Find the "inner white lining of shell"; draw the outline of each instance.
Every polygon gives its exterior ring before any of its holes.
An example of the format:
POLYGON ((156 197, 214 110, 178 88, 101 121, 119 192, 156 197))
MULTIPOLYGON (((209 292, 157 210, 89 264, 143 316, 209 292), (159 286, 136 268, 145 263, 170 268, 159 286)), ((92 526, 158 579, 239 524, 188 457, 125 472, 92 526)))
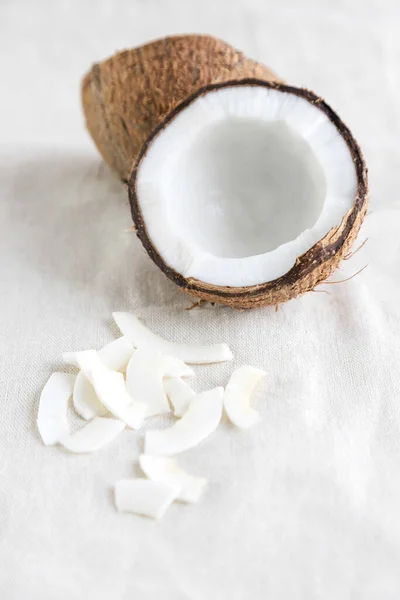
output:
POLYGON ((334 227, 339 225, 353 203, 357 187, 357 176, 349 148, 335 126, 320 109, 304 99, 293 94, 259 86, 240 86, 211 91, 195 100, 178 114, 154 139, 141 162, 137 178, 138 200, 149 237, 167 265, 187 278, 192 277, 214 285, 239 287, 267 282, 283 275, 295 264, 296 258, 308 250, 334 227))

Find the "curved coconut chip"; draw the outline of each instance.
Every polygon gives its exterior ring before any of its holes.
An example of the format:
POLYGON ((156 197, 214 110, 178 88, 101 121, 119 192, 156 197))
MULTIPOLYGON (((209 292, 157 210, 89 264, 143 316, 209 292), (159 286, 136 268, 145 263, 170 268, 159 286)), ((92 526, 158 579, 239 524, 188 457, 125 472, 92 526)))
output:
POLYGON ((89 453, 100 449, 104 446, 112 441, 125 427, 125 423, 119 420, 106 418, 96 417, 89 423, 75 433, 60 440, 60 442, 68 451, 75 453, 89 453))
POLYGON ((89 371, 93 365, 99 365, 100 362, 111 370, 124 372, 129 361, 135 349, 129 340, 124 336, 121 337, 105 345, 101 350, 97 351, 93 349, 81 351, 69 352, 63 352, 63 361, 73 366, 79 367, 83 371, 89 371))
POLYGON ((92 370, 92 378, 95 391, 100 402, 118 419, 122 421, 131 428, 138 429, 142 422, 146 412, 147 406, 143 403, 132 399, 130 395, 126 391, 124 378, 122 374, 108 370, 103 367, 94 367, 92 370))
POLYGON ((63 352, 62 355, 63 362, 69 365, 79 368, 79 365, 77 359, 77 352, 72 351, 70 352, 63 352))
POLYGON ((195 374, 193 370, 180 359, 170 355, 161 355, 160 360, 161 370, 163 377, 168 378, 193 377, 195 374))
POLYGON ((114 312, 113 317, 117 325, 121 331, 131 342, 137 348, 146 347, 151 348, 165 354, 169 354, 187 363, 204 364, 227 361, 232 359, 232 354, 227 344, 217 344, 210 346, 193 345, 181 344, 168 341, 157 335, 148 329, 135 315, 125 312, 114 312))
POLYGON ((81 368, 75 383, 73 395, 73 403, 76 411, 84 420, 89 420, 97 416, 101 416, 105 414, 104 408, 98 399, 91 382, 91 369, 96 366, 100 367, 104 366, 111 370, 120 371, 125 371, 128 362, 134 352, 134 348, 127 338, 123 336, 106 345, 98 353, 94 350, 64 353, 63 356, 65 362, 81 368))
POLYGON ((180 488, 172 487, 163 483, 143 479, 132 479, 128 480, 121 480, 116 483, 115 490, 115 501, 118 512, 129 512, 157 519, 161 518, 177 496, 180 488))
POLYGON ((230 421, 238 427, 243 429, 247 429, 256 423, 259 418, 259 413, 249 406, 250 397, 254 389, 258 383, 265 375, 265 371, 249 366, 242 366, 234 371, 226 387, 223 400, 225 410, 230 421))
POLYGON ((181 489, 176 499, 189 503, 196 503, 200 498, 207 483, 207 479, 195 477, 190 475, 181 468, 174 459, 170 458, 155 456, 141 455, 139 458, 140 467, 149 479, 181 489))
POLYGON ((81 370, 91 383, 92 381, 92 371, 94 367, 100 367, 105 368, 105 366, 100 359, 98 352, 93 349, 81 351, 73 352, 67 352, 63 353, 63 358, 64 362, 73 366, 76 366, 81 369, 81 370))
POLYGON ((101 360, 98 352, 92 349, 89 350, 66 353, 63 354, 64 360, 70 364, 76 364, 81 370, 78 375, 74 387, 73 400, 74 408, 79 415, 87 421, 97 416, 103 416, 106 412, 93 387, 92 370, 96 367, 102 369, 106 368, 101 360))
POLYGON ((37 424, 40 435, 45 445, 53 445, 57 443, 69 433, 69 428, 67 418, 68 401, 71 396, 75 379, 75 375, 57 372, 52 374, 43 389, 40 398, 37 420, 37 424))
POLYGON ((147 431, 145 437, 145 453, 149 455, 166 456, 174 455, 189 449, 197 445, 215 431, 221 419, 222 409, 223 387, 218 387, 209 391, 199 394, 191 403, 188 409, 181 419, 171 427, 160 431, 147 431))
POLYGON ((105 366, 111 370, 125 372, 129 361, 133 354, 135 349, 127 337, 121 335, 121 337, 111 342, 102 348, 98 353, 100 359, 105 366))
POLYGON ((164 379, 163 386, 169 400, 173 407, 175 416, 180 417, 186 412, 191 402, 196 396, 195 391, 184 381, 180 378, 170 378, 168 379, 164 379))
POLYGON ((98 416, 102 416, 107 413, 104 407, 99 400, 92 384, 86 376, 84 372, 80 371, 77 376, 76 379, 73 392, 73 403, 75 411, 84 419, 88 421, 98 416))
POLYGON ((172 374, 178 373, 181 375, 194 375, 194 372, 180 360, 170 356, 163 356, 158 352, 147 347, 143 347, 136 350, 129 362, 126 374, 126 388, 129 395, 133 398, 147 404, 147 417, 159 414, 164 414, 170 412, 170 408, 166 394, 163 385, 163 378, 172 374))

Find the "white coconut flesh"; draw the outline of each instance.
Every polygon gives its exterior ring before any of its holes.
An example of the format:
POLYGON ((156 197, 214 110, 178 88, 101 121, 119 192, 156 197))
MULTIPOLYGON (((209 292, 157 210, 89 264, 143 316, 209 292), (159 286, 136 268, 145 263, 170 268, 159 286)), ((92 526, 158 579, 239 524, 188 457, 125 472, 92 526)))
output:
POLYGON ((188 384, 180 378, 168 378, 163 381, 164 390, 173 408, 174 416, 181 417, 186 412, 193 398, 195 398, 196 394, 189 384, 188 384))
POLYGON ((206 364, 231 360, 233 357, 228 345, 224 343, 206 346, 198 345, 190 345, 168 341, 148 329, 135 315, 125 312, 114 312, 113 317, 122 334, 128 338, 133 345, 137 348, 147 347, 158 351, 163 354, 169 354, 185 362, 193 364, 206 364))
POLYGON ((224 407, 228 417, 233 424, 243 429, 247 429, 254 425, 259 419, 259 413, 250 406, 250 398, 255 388, 261 379, 266 375, 265 371, 246 365, 240 367, 233 372, 226 387, 224 395, 224 407))
POLYGON ((115 488, 115 503, 118 511, 123 512, 129 512, 157 519, 161 518, 172 503, 179 493, 180 489, 166 484, 145 479, 128 479, 117 481, 115 488))
POLYGON ((141 468, 147 477, 151 480, 166 484, 180 489, 177 499, 183 502, 194 503, 199 500, 206 485, 207 480, 203 478, 193 476, 189 474, 180 467, 174 459, 165 457, 142 455, 139 458, 139 463, 141 468))
POLYGON ((193 278, 212 285, 242 287, 271 281, 289 272, 298 258, 340 223, 353 204, 357 188, 357 177, 351 154, 345 141, 331 120, 317 106, 294 94, 264 87, 247 85, 228 87, 211 91, 197 98, 175 116, 153 139, 140 163, 136 181, 137 199, 149 239, 167 265, 186 278, 193 278))
POLYGON ((121 337, 109 343, 98 352, 99 357, 102 363, 108 368, 114 371, 118 371, 125 372, 129 361, 133 354, 135 349, 129 340, 124 336, 121 337))
POLYGON ((75 411, 83 418, 88 421, 98 416, 103 416, 106 412, 106 410, 99 400, 92 384, 86 376, 84 372, 80 371, 77 376, 74 387, 73 394, 73 403, 75 411))
POLYGON ((166 393, 163 386, 163 379, 171 373, 180 376, 194 375, 193 370, 180 360, 170 356, 163 356, 158 352, 148 347, 144 347, 137 349, 130 360, 127 368, 126 377, 126 388, 129 395, 133 398, 147 405, 147 417, 171 412, 166 393))
POLYGON ((95 391, 100 402, 107 408, 109 412, 122 421, 132 429, 138 429, 141 425, 147 410, 146 404, 132 399, 126 390, 124 377, 122 373, 114 372, 102 367, 94 367, 92 371, 92 380, 95 391))
POLYGON ((75 379, 75 375, 57 372, 52 374, 41 392, 37 421, 39 432, 45 445, 53 445, 69 434, 69 427, 67 417, 68 401, 72 394, 75 379))
POLYGON ((89 420, 95 417, 104 415, 106 411, 104 407, 99 400, 91 382, 91 369, 96 366, 104 366, 114 371, 125 371, 128 363, 131 357, 134 352, 134 348, 127 338, 123 336, 106 345, 98 353, 94 350, 72 352, 68 352, 63 354, 64 361, 75 366, 81 367, 75 382, 73 396, 73 403, 76 411, 84 420, 89 420))
POLYGON ((80 351, 74 352, 69 352, 63 353, 63 360, 68 364, 79 367, 91 383, 92 381, 92 371, 94 367, 105 367, 101 360, 97 351, 93 349, 89 350, 80 351))
POLYGON ((222 407, 223 387, 218 387, 202 393, 192 400, 187 410, 179 421, 170 427, 159 431, 155 430, 147 431, 145 437, 145 453, 149 455, 162 456, 172 456, 187 450, 196 446, 204 440, 217 429, 222 413, 222 407))
POLYGON ((189 377, 193 377, 195 374, 192 368, 187 365, 181 360, 173 356, 169 355, 161 355, 160 360, 160 370, 163 377, 168 378, 189 377))
POLYGON ((96 417, 92 421, 72 435, 65 437, 59 441, 68 451, 75 453, 90 453, 98 450, 112 441, 125 427, 125 423, 116 419, 96 417))

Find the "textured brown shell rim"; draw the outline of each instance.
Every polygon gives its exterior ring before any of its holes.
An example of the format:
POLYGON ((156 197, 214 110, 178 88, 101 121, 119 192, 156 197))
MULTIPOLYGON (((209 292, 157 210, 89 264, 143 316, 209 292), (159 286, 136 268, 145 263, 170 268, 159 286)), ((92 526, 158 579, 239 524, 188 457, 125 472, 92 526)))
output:
POLYGON ((228 298, 241 296, 250 297, 261 296, 273 289, 285 285, 291 285, 315 269, 316 263, 321 264, 332 257, 343 245, 354 224, 358 214, 362 212, 367 202, 368 191, 367 170, 360 148, 348 128, 326 102, 308 89, 294 87, 279 83, 250 78, 210 84, 199 89, 174 107, 149 135, 140 152, 134 164, 128 184, 129 197, 132 216, 137 234, 149 256, 170 280, 182 288, 192 293, 211 293, 216 296, 228 298), (269 282, 251 286, 239 287, 226 287, 213 285, 191 278, 187 279, 165 263, 149 237, 139 204, 136 187, 137 177, 141 163, 153 141, 164 128, 183 110, 199 97, 213 90, 237 86, 258 86, 275 89, 301 97, 321 110, 331 121, 336 127, 348 146, 354 162, 358 184, 353 206, 344 217, 341 225, 332 231, 341 230, 341 235, 330 245, 329 240, 332 235, 331 231, 304 254, 297 259, 295 265, 285 274, 279 278, 269 282))

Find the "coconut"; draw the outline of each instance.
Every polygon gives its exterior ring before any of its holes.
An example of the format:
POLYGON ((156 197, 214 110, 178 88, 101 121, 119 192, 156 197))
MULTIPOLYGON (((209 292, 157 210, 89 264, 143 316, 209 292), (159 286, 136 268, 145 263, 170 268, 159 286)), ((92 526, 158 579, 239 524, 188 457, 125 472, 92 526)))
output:
POLYGON ((134 160, 148 136, 170 110, 194 91, 210 83, 252 77, 264 80, 280 80, 269 68, 248 58, 220 39, 204 35, 184 35, 160 39, 140 47, 120 52, 102 63, 95 64, 85 77, 82 86, 82 101, 87 127, 106 163, 115 171, 124 182, 128 182, 134 160))
POLYGON ((229 305, 238 309, 279 304, 315 288, 329 277, 349 251, 366 213, 368 190, 366 167, 358 145, 348 128, 322 98, 310 91, 284 84, 268 69, 246 58, 221 41, 207 37, 189 36, 164 40, 118 55, 93 69, 84 81, 83 94, 88 127, 105 159, 128 183, 130 204, 136 232, 148 254, 164 273, 182 289, 198 299, 229 305), (128 179, 131 158, 135 163, 128 179))

